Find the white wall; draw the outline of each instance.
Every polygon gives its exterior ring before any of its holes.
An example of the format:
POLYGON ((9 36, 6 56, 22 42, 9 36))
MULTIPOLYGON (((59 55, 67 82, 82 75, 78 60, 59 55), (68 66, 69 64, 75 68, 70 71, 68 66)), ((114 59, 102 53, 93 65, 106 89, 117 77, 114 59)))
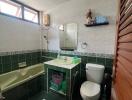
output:
POLYGON ((71 0, 68 2, 64 3, 60 5, 55 8, 48 11, 45 13, 49 13, 51 16, 51 25, 50 30, 48 34, 49 42, 48 46, 49 50, 59 50, 59 37, 58 26, 62 24, 73 22, 74 22, 78 24, 78 47, 77 51, 81 52, 98 53, 109 54, 113 54, 114 52, 115 37, 116 29, 115 23, 117 10, 117 0, 71 0), (87 11, 90 7, 91 8, 95 16, 98 15, 103 16, 107 16, 109 20, 110 24, 110 25, 94 27, 86 27, 84 26, 85 22, 85 15, 87 11), (87 49, 83 49, 81 48, 81 44, 82 42, 86 42, 88 43, 88 47, 87 49))
POLYGON ((9 17, 2 15, 0 15, 0 52, 16 51, 29 50, 33 50, 40 49, 40 36, 41 32, 40 31, 40 27, 39 25, 28 22, 23 21, 18 19, 9 17))

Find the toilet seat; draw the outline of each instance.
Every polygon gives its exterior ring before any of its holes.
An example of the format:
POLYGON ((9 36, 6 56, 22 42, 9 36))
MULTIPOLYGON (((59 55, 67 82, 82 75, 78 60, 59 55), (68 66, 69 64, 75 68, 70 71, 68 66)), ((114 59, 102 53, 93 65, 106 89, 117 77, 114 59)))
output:
POLYGON ((96 83, 88 81, 84 82, 81 86, 80 92, 84 95, 90 98, 95 96, 99 94, 100 92, 100 85, 96 83))

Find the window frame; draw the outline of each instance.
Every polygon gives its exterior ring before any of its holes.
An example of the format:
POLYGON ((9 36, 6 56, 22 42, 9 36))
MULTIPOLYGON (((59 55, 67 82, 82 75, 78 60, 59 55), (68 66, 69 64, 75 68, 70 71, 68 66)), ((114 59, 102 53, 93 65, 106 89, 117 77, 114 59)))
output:
POLYGON ((38 11, 36 11, 34 9, 31 9, 32 8, 26 7, 26 6, 23 6, 23 8, 24 9, 22 13, 23 13, 23 19, 27 21, 30 21, 35 23, 39 23, 39 12, 38 11), (32 14, 35 14, 36 13, 38 22, 34 22, 34 21, 28 20, 25 17, 24 11, 26 11, 27 10, 28 11, 29 10, 29 12, 31 12, 32 14), (27 10, 27 9, 29 9, 27 10), (32 12, 32 11, 34 11, 32 12), (36 12, 34 13, 34 12, 36 12), (26 9, 26 10, 25 9, 26 9), (30 11, 31 10, 31 11, 30 11))
POLYGON ((21 7, 21 14, 22 14, 21 18, 19 17, 8 14, 4 13, 5 12, 0 12, 1 15, 3 15, 14 18, 22 20, 28 22, 36 24, 40 24, 40 11, 37 10, 29 6, 22 3, 18 1, 10 0, 10 1, 20 5, 21 7), (29 20, 26 20, 24 17, 24 7, 25 7, 36 12, 37 12, 38 20, 38 22, 37 23, 29 20))

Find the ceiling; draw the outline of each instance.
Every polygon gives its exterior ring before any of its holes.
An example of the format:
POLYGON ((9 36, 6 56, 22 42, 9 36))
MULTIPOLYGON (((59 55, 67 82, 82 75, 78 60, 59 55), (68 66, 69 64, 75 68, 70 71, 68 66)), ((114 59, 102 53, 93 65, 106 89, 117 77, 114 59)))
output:
POLYGON ((46 11, 55 7, 58 5, 59 5, 68 1, 71 1, 69 0, 17 0, 20 1, 22 3, 23 3, 36 9, 42 11, 46 11))

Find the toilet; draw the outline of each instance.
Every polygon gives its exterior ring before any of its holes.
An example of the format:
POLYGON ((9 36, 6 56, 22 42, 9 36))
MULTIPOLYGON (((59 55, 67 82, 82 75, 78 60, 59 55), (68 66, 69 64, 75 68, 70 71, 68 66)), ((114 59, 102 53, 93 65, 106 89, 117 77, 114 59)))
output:
POLYGON ((86 66, 86 73, 87 81, 86 81, 83 83, 82 84, 80 89, 80 93, 83 100, 98 100, 100 96, 100 83, 101 83, 103 78, 104 70, 105 69, 103 65, 102 65, 87 63, 86 66))

